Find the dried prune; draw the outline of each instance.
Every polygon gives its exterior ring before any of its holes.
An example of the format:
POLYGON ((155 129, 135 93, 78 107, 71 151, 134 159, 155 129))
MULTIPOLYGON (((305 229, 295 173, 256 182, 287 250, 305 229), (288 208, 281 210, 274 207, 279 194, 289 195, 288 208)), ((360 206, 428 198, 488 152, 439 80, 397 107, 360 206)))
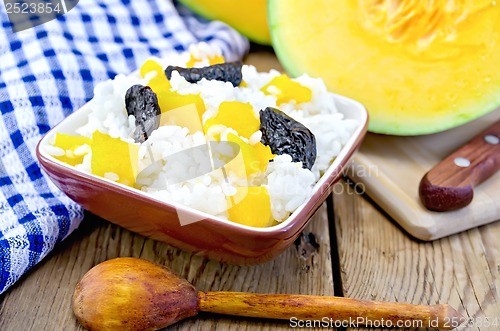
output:
POLYGON ((168 66, 165 71, 166 76, 170 80, 173 71, 178 71, 181 76, 191 83, 195 83, 204 78, 208 80, 217 80, 227 82, 231 82, 234 87, 239 86, 242 80, 242 63, 238 61, 239 62, 233 62, 217 64, 200 68, 186 68, 175 66, 168 66))
POLYGON ((272 152, 279 155, 284 154, 289 154, 294 162, 302 162, 303 168, 311 169, 316 159, 316 142, 314 134, 305 126, 279 110, 268 106, 266 109, 260 111, 260 130, 262 134, 261 142, 266 145, 270 146, 272 152))
POLYGON ((135 115, 135 120, 136 128, 133 134, 133 137, 136 142, 144 142, 152 132, 153 130, 157 129, 160 123, 160 115, 161 113, 156 94, 150 87, 137 84, 130 87, 127 91, 125 97, 125 103, 128 116, 129 115, 135 115))

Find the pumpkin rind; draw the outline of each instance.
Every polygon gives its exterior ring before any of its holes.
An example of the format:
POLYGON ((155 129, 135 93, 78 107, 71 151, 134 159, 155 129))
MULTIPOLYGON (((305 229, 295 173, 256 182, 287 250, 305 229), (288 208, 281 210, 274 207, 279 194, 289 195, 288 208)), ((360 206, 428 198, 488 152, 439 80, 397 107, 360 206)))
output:
POLYGON ((213 19, 222 21, 231 26, 254 42, 265 45, 271 45, 271 39, 266 16, 267 5, 266 0, 178 0, 183 4, 198 14, 208 19, 213 19))
POLYGON ((452 1, 433 1, 434 6, 425 5, 428 1, 350 0, 269 0, 268 7, 269 22, 274 49, 282 65, 289 74, 295 76, 305 73, 317 77, 322 77, 330 90, 357 100, 365 105, 370 115, 369 130, 373 132, 400 135, 414 135, 438 132, 455 127, 487 113, 500 105, 500 5, 493 1, 456 0, 452 1))

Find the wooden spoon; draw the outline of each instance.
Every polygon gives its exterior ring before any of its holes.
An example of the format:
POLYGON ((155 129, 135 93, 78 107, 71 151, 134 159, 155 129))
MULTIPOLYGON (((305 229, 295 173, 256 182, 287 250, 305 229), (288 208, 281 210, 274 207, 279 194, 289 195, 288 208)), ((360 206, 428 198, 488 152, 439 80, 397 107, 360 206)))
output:
POLYGON ((465 320, 456 310, 445 304, 431 306, 396 303, 364 301, 340 297, 272 294, 255 294, 235 292, 198 292, 192 285, 161 266, 142 259, 134 258, 116 258, 99 264, 86 273, 77 285, 73 298, 73 310, 79 322, 86 328, 90 330, 155 330, 163 328, 188 317, 194 316, 200 311, 232 315, 265 318, 306 320, 351 321, 359 325, 373 323, 379 326, 397 326, 398 321, 409 323, 420 323, 407 325, 451 329, 460 325, 465 320))

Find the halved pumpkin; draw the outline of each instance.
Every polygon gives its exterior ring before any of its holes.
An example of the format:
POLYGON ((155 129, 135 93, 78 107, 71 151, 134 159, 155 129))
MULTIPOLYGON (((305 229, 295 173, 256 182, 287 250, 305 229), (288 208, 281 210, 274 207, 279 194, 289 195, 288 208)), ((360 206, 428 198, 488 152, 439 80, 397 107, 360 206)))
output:
POLYGON ((267 5, 266 0, 180 0, 178 1, 186 6, 196 13, 208 19, 213 19, 223 21, 247 37, 252 41, 266 45, 271 45, 271 39, 267 22, 267 5))
POLYGON ((433 1, 401 0, 269 0, 268 14, 273 46, 281 63, 290 75, 296 76, 304 73, 323 78, 331 91, 356 99, 365 105, 370 115, 369 131, 399 135, 412 135, 432 133, 455 127, 495 109, 500 103, 500 4, 495 1, 471 0, 439 0, 433 1))

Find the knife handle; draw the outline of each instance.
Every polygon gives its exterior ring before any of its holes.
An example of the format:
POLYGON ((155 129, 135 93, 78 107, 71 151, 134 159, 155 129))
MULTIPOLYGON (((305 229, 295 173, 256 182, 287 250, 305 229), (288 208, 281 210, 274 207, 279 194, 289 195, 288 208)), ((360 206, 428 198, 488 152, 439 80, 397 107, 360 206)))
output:
POLYGON ((428 172, 422 179, 419 186, 419 195, 422 202, 427 209, 434 211, 446 211, 458 209, 466 206, 472 201, 474 187, 478 185, 494 174, 500 167, 500 121, 498 121, 447 157, 428 172))

